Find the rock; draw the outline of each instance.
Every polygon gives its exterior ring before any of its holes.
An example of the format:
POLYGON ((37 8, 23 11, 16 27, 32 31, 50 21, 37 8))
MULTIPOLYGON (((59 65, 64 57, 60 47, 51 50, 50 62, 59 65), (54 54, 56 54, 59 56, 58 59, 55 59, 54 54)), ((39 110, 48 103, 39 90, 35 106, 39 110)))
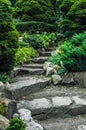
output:
POLYGON ((3 82, 0 81, 0 87, 2 87, 4 85, 3 82))
POLYGON ((53 76, 52 74, 52 80, 55 86, 56 85, 58 84, 61 83, 62 79, 60 75, 58 75, 54 74, 53 76))
POLYGON ((54 108, 55 107, 58 107, 61 106, 59 107, 64 106, 68 106, 72 103, 72 99, 71 101, 70 97, 60 97, 56 96, 58 97, 53 97, 52 100, 54 108))
POLYGON ((1 98, 3 99, 0 99, 5 105, 6 113, 5 111, 5 115, 9 120, 13 115, 14 111, 15 113, 16 107, 16 102, 12 100, 5 98, 1 98))
POLYGON ((68 73, 64 78, 63 76, 62 84, 71 84, 69 85, 75 84, 74 77, 73 79, 73 74, 72 73, 68 73))
POLYGON ((79 126, 75 126, 70 130, 86 130, 86 125, 77 125, 79 126))
POLYGON ((50 62, 45 62, 43 66, 43 68, 46 72, 47 68, 52 64, 50 62))
POLYGON ((48 67, 46 72, 46 76, 50 75, 54 73, 54 69, 52 67, 48 67))
POLYGON ((73 73, 75 82, 76 82, 79 86, 86 87, 86 71, 84 72, 77 72, 73 73))
POLYGON ((9 125, 9 120, 8 119, 1 115, 0 116, 0 130, 5 130, 9 125))
POLYGON ((26 125, 26 130, 43 130, 43 127, 39 124, 35 122, 31 116, 31 111, 26 109, 20 109, 19 111, 18 109, 19 116, 22 121, 24 121, 24 122, 26 125))

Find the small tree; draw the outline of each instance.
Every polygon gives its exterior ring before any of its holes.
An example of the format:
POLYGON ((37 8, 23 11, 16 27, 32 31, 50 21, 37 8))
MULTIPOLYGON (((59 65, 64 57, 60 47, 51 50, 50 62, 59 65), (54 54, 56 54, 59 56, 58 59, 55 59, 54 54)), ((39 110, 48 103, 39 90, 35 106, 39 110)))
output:
POLYGON ((9 0, 0 0, 0 73, 4 73, 4 72, 8 73, 12 70, 15 63, 15 54, 17 50, 18 46, 18 33, 15 28, 14 23, 13 25, 12 13, 11 2, 10 4, 9 0))

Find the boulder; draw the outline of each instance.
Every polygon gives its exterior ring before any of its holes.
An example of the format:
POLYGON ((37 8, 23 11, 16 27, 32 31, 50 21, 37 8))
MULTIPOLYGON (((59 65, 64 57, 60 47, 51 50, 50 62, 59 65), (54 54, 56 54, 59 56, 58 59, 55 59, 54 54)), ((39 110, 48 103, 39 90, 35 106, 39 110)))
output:
POLYGON ((52 80, 55 86, 56 85, 58 84, 61 83, 62 79, 60 75, 58 75, 54 74, 53 76, 52 74, 52 80))
POLYGON ((77 72, 73 73, 74 79, 75 81, 79 86, 86 87, 86 71, 84 72, 77 72))
POLYGON ((9 125, 9 120, 8 119, 1 115, 0 116, 0 130, 5 130, 9 125))
POLYGON ((68 73, 67 75, 63 77, 62 82, 62 84, 69 84, 70 85, 75 84, 74 77, 73 79, 73 74, 72 73, 68 73))
POLYGON ((46 76, 50 75, 54 73, 54 69, 52 67, 48 67, 46 72, 46 76))
POLYGON ((43 68, 46 72, 47 68, 52 64, 50 62, 45 62, 43 66, 43 68))
POLYGON ((43 127, 39 124, 35 122, 31 116, 31 111, 26 109, 19 109, 18 112, 19 116, 22 121, 24 121, 24 122, 26 125, 26 130, 43 130, 43 127))

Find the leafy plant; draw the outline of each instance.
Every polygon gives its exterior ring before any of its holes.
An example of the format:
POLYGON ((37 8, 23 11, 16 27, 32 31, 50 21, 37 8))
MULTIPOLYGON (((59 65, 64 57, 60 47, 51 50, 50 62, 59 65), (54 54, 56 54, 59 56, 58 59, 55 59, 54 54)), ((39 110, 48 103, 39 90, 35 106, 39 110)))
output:
POLYGON ((37 56, 37 54, 36 50, 35 50, 31 47, 21 47, 23 48, 19 48, 16 54, 16 65, 22 64, 25 63, 30 63, 31 62, 31 58, 37 56))
POLYGON ((5 109, 5 105, 1 100, 0 103, 0 114, 4 114, 6 110, 5 109))
POLYGON ((9 79, 9 77, 7 73, 0 73, 0 81, 3 81, 1 82, 6 83, 9 79))
POLYGON ((8 128, 4 129, 7 130, 25 130, 26 127, 23 121, 17 118, 13 118, 12 120, 11 118, 8 128))

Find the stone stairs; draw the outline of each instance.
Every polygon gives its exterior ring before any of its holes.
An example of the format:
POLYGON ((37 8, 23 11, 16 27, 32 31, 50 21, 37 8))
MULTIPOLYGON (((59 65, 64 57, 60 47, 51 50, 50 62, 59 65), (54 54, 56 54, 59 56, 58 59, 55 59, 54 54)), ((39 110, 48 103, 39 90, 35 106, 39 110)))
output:
POLYGON ((51 53, 50 52, 54 49, 50 48, 48 48, 44 51, 43 52, 39 52, 39 57, 34 58, 32 61, 34 63, 30 64, 24 64, 20 67, 15 69, 14 73, 12 76, 11 80, 10 85, 7 86, 7 96, 12 99, 16 100, 17 104, 17 110, 23 108, 31 110, 33 118, 37 120, 45 129, 46 130, 86 130, 86 88, 80 88, 77 86, 73 85, 72 87, 63 85, 64 86, 59 85, 55 86, 51 84, 51 79, 50 77, 46 77, 44 76, 43 67, 43 63, 47 60, 51 53))

